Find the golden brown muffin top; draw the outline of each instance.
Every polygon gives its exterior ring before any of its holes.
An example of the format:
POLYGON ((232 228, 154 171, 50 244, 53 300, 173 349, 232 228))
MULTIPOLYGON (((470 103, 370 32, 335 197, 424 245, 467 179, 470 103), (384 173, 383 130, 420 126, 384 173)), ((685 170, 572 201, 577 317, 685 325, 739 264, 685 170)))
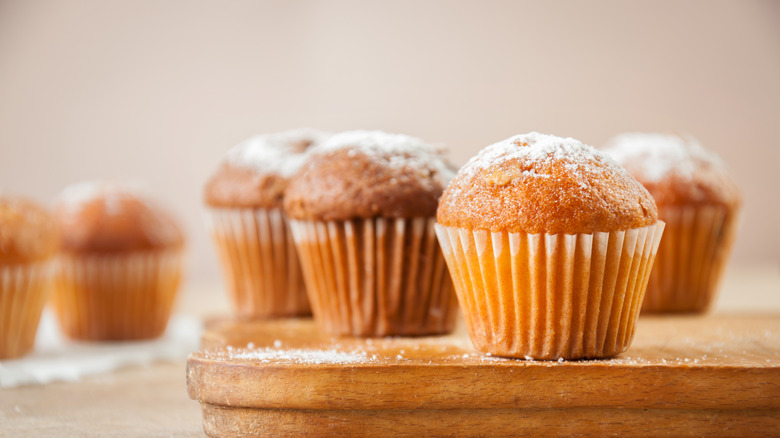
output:
POLYGON ((292 178, 284 196, 285 210, 289 218, 326 221, 378 217, 401 218, 434 216, 439 197, 454 172, 444 159, 443 150, 432 146, 416 138, 399 134, 390 134, 379 131, 350 131, 334 135, 319 146, 312 149, 308 160, 298 174, 292 178))
POLYGON ((59 246, 59 234, 56 222, 52 214, 41 206, 31 201, 18 197, 0 196, 0 265, 4 266, 36 262, 48 259, 55 255, 59 246))
POLYGON ((659 206, 690 204, 714 204, 728 206, 738 206, 741 197, 738 188, 721 159, 713 153, 704 149, 695 139, 672 134, 625 133, 615 137, 608 142, 604 150, 638 179, 651 193, 659 206))
POLYGON ((129 187, 114 183, 102 182, 84 182, 67 187, 62 193, 55 208, 55 215, 62 231, 62 252, 82 254, 101 254, 174 249, 182 247, 184 243, 184 237, 180 227, 167 213, 129 187))
POLYGON ((253 137, 243 142, 229 151, 223 162, 206 184, 204 190, 204 197, 206 204, 212 207, 245 208, 281 208, 283 195, 289 179, 301 166, 305 160, 307 149, 321 142, 331 134, 311 129, 296 129, 273 134, 267 134, 253 137))
POLYGON ((494 231, 558 234, 562 233, 571 234, 618 231, 650 225, 657 221, 657 208, 652 198, 645 188, 624 169, 596 149, 571 138, 563 138, 533 132, 515 136, 485 148, 459 171, 442 196, 437 215, 438 222, 446 226, 494 231))

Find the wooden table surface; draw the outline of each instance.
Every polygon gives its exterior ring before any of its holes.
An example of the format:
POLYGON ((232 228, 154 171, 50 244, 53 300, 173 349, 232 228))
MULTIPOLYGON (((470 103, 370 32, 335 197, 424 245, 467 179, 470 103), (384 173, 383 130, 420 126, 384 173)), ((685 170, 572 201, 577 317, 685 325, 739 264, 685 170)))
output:
POLYGON ((185 377, 186 364, 183 360, 175 363, 158 363, 148 367, 126 369, 107 374, 87 378, 76 383, 53 383, 46 385, 7 389, 0 389, 0 436, 47 436, 70 437, 94 436, 139 437, 143 436, 166 437, 203 437, 200 407, 187 397, 185 377))
MULTIPOLYGON (((86 378, 79 382, 57 383, 0 390, 0 436, 56 436, 63 437, 108 436, 133 437, 148 436, 171 437, 203 436, 200 405, 187 396, 185 375, 186 359, 175 362, 158 363, 147 367, 120 370, 112 373, 86 378)), ((774 265, 743 267, 729 271, 714 313, 780 313, 780 267, 774 265)), ((200 315, 212 315, 227 312, 227 307, 224 295, 216 291, 217 286, 188 289, 180 302, 180 313, 200 315)))

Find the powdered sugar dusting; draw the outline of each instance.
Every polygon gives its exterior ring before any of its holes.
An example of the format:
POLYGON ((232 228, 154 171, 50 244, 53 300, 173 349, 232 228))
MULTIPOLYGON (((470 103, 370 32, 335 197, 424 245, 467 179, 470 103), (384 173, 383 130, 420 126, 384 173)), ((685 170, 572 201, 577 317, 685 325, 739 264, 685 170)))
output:
POLYGON ((327 153, 349 148, 349 155, 363 154, 392 169, 408 169, 421 176, 436 178, 444 186, 453 178, 454 172, 444 159, 445 150, 431 145, 417 138, 401 134, 391 134, 380 131, 357 130, 344 132, 334 135, 317 147, 313 149, 312 153, 327 153))
MULTIPOLYGON (((467 182, 476 174, 509 161, 513 162, 511 172, 493 175, 496 179, 493 183, 502 185, 517 177, 528 178, 553 178, 554 176, 544 172, 550 163, 561 163, 572 179, 577 182, 581 190, 587 192, 591 190, 591 179, 593 175, 610 173, 633 179, 627 171, 602 152, 573 138, 565 138, 534 132, 514 136, 486 147, 464 165, 458 174, 459 181, 467 182)), ((461 188, 457 185, 450 187, 450 196, 460 196, 461 188)))
POLYGON ((304 163, 307 157, 308 147, 317 145, 328 138, 331 134, 308 128, 302 128, 278 133, 253 136, 228 151, 226 159, 231 164, 254 170, 260 173, 273 173, 288 177, 295 173, 304 163))
POLYGON ((638 173, 645 182, 658 182, 671 173, 681 177, 691 177, 695 171, 703 166, 708 166, 724 168, 724 164, 718 156, 704 149, 695 138, 670 134, 637 133, 625 133, 612 138, 605 146, 604 151, 614 158, 619 164, 628 165, 638 173))
POLYGON ((57 200, 58 205, 73 210, 81 208, 83 204, 100 200, 105 204, 105 210, 107 214, 122 214, 122 208, 121 199, 129 197, 136 197, 142 201, 142 197, 135 196, 142 191, 139 184, 113 182, 107 181, 86 181, 67 186, 61 193, 57 200))
POLYGON ((438 209, 438 220, 445 225, 495 231, 509 230, 532 233, 569 234, 641 227, 656 219, 656 208, 652 198, 645 188, 626 170, 604 153, 575 139, 532 132, 514 136, 486 147, 464 165, 443 194, 438 209))
POLYGON ((519 160, 519 165, 531 168, 522 172, 525 176, 536 177, 551 177, 546 174, 537 172, 532 164, 556 161, 565 161, 567 167, 574 171, 579 166, 585 166, 596 161, 606 162, 614 167, 618 167, 613 161, 593 147, 584 144, 573 138, 565 138, 534 132, 526 134, 516 135, 487 147, 469 161, 461 171, 468 174, 492 167, 510 160, 519 160))
POLYGON ((342 351, 335 349, 286 349, 266 347, 262 348, 237 348, 229 346, 223 349, 208 351, 204 354, 210 359, 227 359, 248 360, 263 363, 274 363, 278 362, 285 363, 308 364, 346 364, 369 363, 376 360, 363 351, 342 351))

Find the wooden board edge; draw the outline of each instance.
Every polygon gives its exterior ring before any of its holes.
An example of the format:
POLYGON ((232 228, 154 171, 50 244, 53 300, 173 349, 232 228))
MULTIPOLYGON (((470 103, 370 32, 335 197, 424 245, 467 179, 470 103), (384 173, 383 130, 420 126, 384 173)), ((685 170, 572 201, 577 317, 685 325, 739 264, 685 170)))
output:
POLYGON ((259 409, 224 407, 203 404, 204 432, 213 437, 310 436, 416 437, 423 436, 449 436, 468 437, 491 436, 603 436, 608 435, 631 436, 773 436, 780 428, 780 415, 777 410, 704 410, 592 408, 544 409, 370 410, 315 410, 259 409))

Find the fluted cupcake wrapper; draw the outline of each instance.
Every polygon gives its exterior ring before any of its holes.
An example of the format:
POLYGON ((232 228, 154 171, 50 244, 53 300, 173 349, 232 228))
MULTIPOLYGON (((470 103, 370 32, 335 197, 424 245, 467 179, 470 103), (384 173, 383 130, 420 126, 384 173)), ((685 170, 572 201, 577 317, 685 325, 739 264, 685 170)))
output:
POLYGON ((477 350, 500 356, 548 360, 610 357, 626 350, 633 338, 635 323, 664 226, 662 221, 654 225, 620 232, 567 235, 533 234, 483 231, 436 225, 436 229, 454 284, 472 342, 477 350))
POLYGON ((54 265, 52 261, 46 261, 27 265, 7 266, 0 267, 0 359, 8 359, 22 356, 29 352, 33 347, 38 326, 43 308, 50 295, 52 274, 54 265))
POLYGON ((209 225, 213 239, 217 247, 224 278, 236 313, 240 318, 249 319, 300 316, 310 315, 311 311, 295 247, 287 220, 281 209, 213 209, 208 212, 209 225))
POLYGON ((56 286, 52 304, 64 333, 72 339, 100 341, 152 339, 163 334, 171 314, 180 283, 183 264, 183 252, 178 251, 140 252, 123 255, 92 255, 88 256, 64 255, 59 260, 56 286))
POLYGON ((664 237, 659 247, 655 265, 650 277, 642 310, 643 313, 684 312, 703 312, 709 308, 715 296, 735 237, 738 219, 736 214, 731 210, 721 206, 689 206, 685 207, 665 207, 659 210, 659 216, 666 224, 664 237))
POLYGON ((434 220, 429 218, 395 219, 376 218, 344 221, 290 221, 299 254, 315 319, 321 329, 333 335, 371 336, 440 334, 450 332, 454 327, 457 305, 452 289, 452 284, 434 232, 434 220))

